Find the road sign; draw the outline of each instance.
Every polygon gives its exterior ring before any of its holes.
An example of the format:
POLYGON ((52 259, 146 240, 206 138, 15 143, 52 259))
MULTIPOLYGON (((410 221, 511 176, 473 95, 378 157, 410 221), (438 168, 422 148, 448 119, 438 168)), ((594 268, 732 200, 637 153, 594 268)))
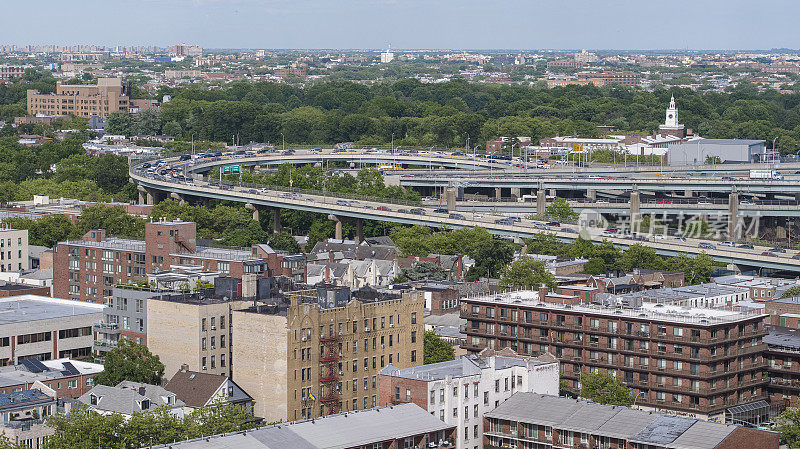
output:
POLYGON ((572 145, 572 152, 577 153, 582 153, 583 151, 583 143, 575 142, 572 145))
POLYGON ((222 174, 239 174, 241 173, 241 169, 239 165, 230 165, 226 166, 223 166, 222 170, 222 174))

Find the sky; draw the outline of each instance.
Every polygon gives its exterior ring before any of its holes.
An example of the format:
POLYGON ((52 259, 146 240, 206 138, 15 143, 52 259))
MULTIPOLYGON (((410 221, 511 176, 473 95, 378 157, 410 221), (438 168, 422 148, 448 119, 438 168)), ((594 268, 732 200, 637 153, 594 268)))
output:
POLYGON ((6 1, 0 7, 0 44, 78 44, 167 46, 182 42, 213 48, 315 49, 380 49, 390 44, 396 49, 679 49, 706 49, 737 50, 783 48, 800 48, 800 34, 796 22, 800 14, 800 1, 794 0, 378 0, 80 0, 71 2, 60 0, 6 1))

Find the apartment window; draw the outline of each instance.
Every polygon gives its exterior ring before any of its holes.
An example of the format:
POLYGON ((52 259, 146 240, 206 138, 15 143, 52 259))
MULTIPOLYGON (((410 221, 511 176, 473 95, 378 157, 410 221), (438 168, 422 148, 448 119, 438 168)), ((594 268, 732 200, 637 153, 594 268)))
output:
POLYGON ((205 337, 204 337, 202 338, 201 339, 201 350, 206 350, 207 348, 207 341, 205 337))
POLYGON ((220 330, 221 329, 225 329, 225 316, 223 315, 219 317, 220 330))
POLYGON ((220 367, 225 367, 226 365, 226 363, 225 354, 220 354, 220 367))
POLYGON ((590 328, 593 329, 599 329, 599 319, 593 318, 591 318, 590 321, 590 328))
POLYGON ((417 322, 417 316, 416 312, 412 312, 411 317, 411 324, 416 324, 417 322))
POLYGON ((416 331, 412 331, 411 334, 411 343, 416 343, 416 331))
POLYGON ((206 357, 202 357, 201 360, 201 369, 206 371, 207 367, 206 361, 207 361, 206 357))
POLYGON ((223 335, 220 335, 220 348, 225 348, 226 346, 225 337, 224 333, 223 335))
POLYGON ((411 353, 411 361, 414 362, 416 361, 416 350, 412 350, 411 353))

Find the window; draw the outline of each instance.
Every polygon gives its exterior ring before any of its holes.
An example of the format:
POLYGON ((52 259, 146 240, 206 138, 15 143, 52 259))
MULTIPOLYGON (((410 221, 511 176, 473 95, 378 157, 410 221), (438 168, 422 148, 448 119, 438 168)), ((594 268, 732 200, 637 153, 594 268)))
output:
POLYGON ((411 324, 416 324, 417 322, 417 317, 416 312, 412 312, 411 317, 411 324))

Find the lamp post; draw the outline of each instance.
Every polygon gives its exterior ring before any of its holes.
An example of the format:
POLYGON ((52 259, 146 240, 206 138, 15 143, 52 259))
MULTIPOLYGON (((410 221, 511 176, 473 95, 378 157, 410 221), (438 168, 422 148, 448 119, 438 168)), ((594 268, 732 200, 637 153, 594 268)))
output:
POLYGON ((643 391, 639 391, 641 392, 638 392, 636 396, 635 396, 632 404, 632 408, 634 408, 636 404, 636 400, 637 400, 639 396, 645 394, 645 392, 643 391))

